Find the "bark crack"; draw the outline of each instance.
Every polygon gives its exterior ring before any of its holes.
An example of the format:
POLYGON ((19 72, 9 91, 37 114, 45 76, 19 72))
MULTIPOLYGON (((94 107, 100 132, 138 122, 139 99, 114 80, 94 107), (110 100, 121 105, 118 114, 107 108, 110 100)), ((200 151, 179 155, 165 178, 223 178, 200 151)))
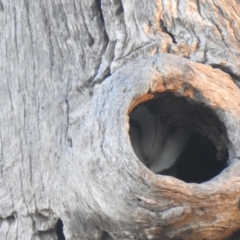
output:
POLYGON ((36 66, 34 54, 33 38, 32 28, 30 18, 29 2, 25 1, 27 0, 24 0, 27 16, 27 23, 29 30, 30 37, 31 41, 31 51, 33 62, 32 61, 33 65, 33 86, 35 90, 35 84, 36 78, 35 80, 36 70, 36 66))
MULTIPOLYGON (((44 20, 45 21, 43 21, 45 25, 47 32, 48 39, 49 47, 49 52, 50 68, 50 78, 52 81, 53 75, 54 58, 54 47, 52 41, 52 32, 50 23, 48 18, 46 12, 43 1, 39 1, 43 4, 41 6, 42 12, 41 10, 44 20)), ((44 82, 45 84, 45 79, 44 82)), ((46 84, 45 85, 46 87, 46 84)), ((47 90, 47 87, 46 88, 47 90)))
POLYGON ((68 36, 68 38, 71 36, 68 24, 66 11, 63 4, 62 0, 59 2, 61 2, 61 6, 63 11, 62 10, 64 17, 65 18, 61 20, 64 22, 67 32, 68 36))
POLYGON ((29 212, 28 207, 26 201, 24 188, 23 179, 22 169, 21 168, 19 172, 20 176, 20 181, 22 192, 22 194, 23 202, 26 208, 28 216, 29 214, 29 212))
MULTIPOLYGON (((9 84, 9 80, 7 76, 7 85, 9 94, 9 98, 11 106, 11 110, 13 111, 13 107, 12 96, 9 84)), ((11 121, 12 123, 12 119, 11 117, 11 121)))
POLYGON ((166 26, 165 27, 164 22, 161 18, 160 23, 160 27, 163 33, 167 34, 168 35, 169 35, 172 40, 173 43, 176 44, 177 44, 176 40, 173 34, 169 31, 168 30, 166 26))
POLYGON ((223 66, 219 64, 211 64, 209 65, 216 69, 218 69, 226 73, 231 76, 231 77, 234 81, 237 86, 240 87, 240 76, 236 74, 233 73, 231 69, 227 66, 223 66))
POLYGON ((14 5, 14 9, 13 7, 14 11, 14 38, 16 50, 17 60, 19 63, 19 56, 18 43, 17 38, 18 34, 17 31, 17 27, 16 12, 16 6, 15 8, 16 4, 15 2, 14 5))
POLYGON ((4 6, 1 0, 0 3, 0 11, 3 12, 4 12, 4 6))
MULTIPOLYGON (((1 177, 3 177, 3 165, 4 159, 3 146, 3 142, 1 128, 0 130, 0 142, 1 156, 0 167, 1 165, 0 169, 1 167, 1 177)), ((0 123, 1 125, 1 121, 0 123)))

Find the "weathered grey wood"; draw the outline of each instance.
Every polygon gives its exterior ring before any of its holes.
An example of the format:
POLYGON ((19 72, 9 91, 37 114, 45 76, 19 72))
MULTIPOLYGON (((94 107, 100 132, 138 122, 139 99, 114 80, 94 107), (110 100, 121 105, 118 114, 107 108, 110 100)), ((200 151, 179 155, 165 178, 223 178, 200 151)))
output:
MULTIPOLYGON (((100 239, 105 238, 126 239, 221 239, 239 229, 239 193, 240 185, 239 160, 240 93, 238 88, 240 76, 240 2, 236 0, 177 1, 83 0, 56 1, 38 0, 0 0, 0 104, 0 239, 57 239, 55 226, 59 218, 63 221, 65 239, 100 239), (222 140, 227 145, 230 155, 228 168, 213 180, 200 184, 188 184, 172 177, 158 176, 147 169, 137 158, 132 149, 129 136, 128 115, 135 105, 152 97, 152 93, 170 91, 210 107, 226 127, 228 139, 222 140)), ((220 150, 222 142, 218 142, 218 134, 208 133, 220 150)))

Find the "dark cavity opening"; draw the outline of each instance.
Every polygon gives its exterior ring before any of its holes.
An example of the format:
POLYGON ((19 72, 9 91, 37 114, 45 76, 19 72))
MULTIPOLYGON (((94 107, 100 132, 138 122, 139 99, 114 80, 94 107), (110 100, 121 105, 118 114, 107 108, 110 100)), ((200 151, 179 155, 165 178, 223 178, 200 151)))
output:
POLYGON ((96 1, 97 5, 97 10, 100 16, 100 18, 104 24, 104 21, 102 9, 102 0, 98 0, 96 1))
POLYGON ((213 142, 206 137, 198 133, 192 132, 191 137, 190 135, 189 141, 180 158, 176 165, 177 172, 176 177, 186 182, 191 182, 200 183, 209 180, 220 173, 226 166, 226 162, 219 161, 216 156, 217 154, 217 150, 213 142))
POLYGON ((188 183, 201 183, 209 180, 218 175, 226 166, 228 158, 228 140, 225 126, 218 118, 215 112, 207 106, 186 98, 176 96, 172 93, 167 92, 159 94, 156 94, 154 99, 138 105, 129 115, 130 128, 129 133, 133 149, 136 155, 149 169, 158 174, 173 176, 188 183))
POLYGON ((63 232, 63 223, 61 219, 60 218, 56 224, 56 231, 58 238, 58 240, 66 240, 66 239, 63 232))
POLYGON ((108 232, 104 231, 102 236, 102 240, 113 240, 113 239, 109 234, 108 232))
POLYGON ((235 232, 228 237, 223 240, 239 240, 240 238, 240 230, 239 230, 235 232))

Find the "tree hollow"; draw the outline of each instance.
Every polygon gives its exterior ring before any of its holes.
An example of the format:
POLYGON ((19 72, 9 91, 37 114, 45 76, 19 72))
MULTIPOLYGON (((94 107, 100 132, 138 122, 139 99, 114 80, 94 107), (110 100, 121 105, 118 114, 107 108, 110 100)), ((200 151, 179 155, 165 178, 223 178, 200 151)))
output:
MULTIPOLYGON (((156 125, 159 121, 162 126, 168 128, 168 133, 162 133, 163 143, 163 148, 169 148, 169 151, 175 151, 174 146, 171 148, 167 142, 168 137, 174 136, 172 132, 179 128, 186 129, 190 132, 188 138, 175 157, 176 157, 175 162, 171 168, 159 173, 161 174, 175 177, 186 182, 191 182, 200 183, 209 180, 217 175, 226 167, 228 158, 228 140, 225 126, 218 118, 214 111, 208 107, 183 97, 175 96, 173 92, 156 93, 152 99, 138 105, 133 109, 129 116, 130 128, 129 132, 132 146, 135 147, 137 143, 132 141, 140 141, 139 145, 141 145, 141 139, 143 138, 146 131, 153 131, 153 135, 152 138, 156 137, 158 129, 156 125), (136 117, 134 111, 142 111, 138 109, 147 109, 143 114, 149 114, 149 117, 138 114, 138 120, 136 117), (140 126, 141 118, 151 121, 149 124, 146 123, 140 126), (135 131, 139 131, 139 135, 137 140, 134 136, 135 131), (152 121, 153 117, 155 121, 152 121)), ((155 139, 156 143, 155 141, 156 148, 161 148, 161 139, 155 139)), ((139 150, 134 149, 137 156, 139 150)), ((155 160, 156 162, 159 156, 155 156, 155 160)), ((154 150, 149 148, 148 152, 154 150)), ((184 140, 180 139, 180 143, 184 140)), ((145 159, 148 157, 146 153, 145 159)))

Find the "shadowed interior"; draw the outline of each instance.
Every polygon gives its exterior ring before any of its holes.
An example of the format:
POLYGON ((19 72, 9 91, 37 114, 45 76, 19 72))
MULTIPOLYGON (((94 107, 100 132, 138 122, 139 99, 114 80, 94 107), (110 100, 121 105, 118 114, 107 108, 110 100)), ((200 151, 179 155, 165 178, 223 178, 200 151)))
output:
MULTIPOLYGON (((180 128, 190 130, 190 136, 178 154, 173 165, 169 168, 157 173, 164 175, 170 175, 189 183, 199 183, 210 180, 221 172, 226 167, 226 163, 228 159, 228 140, 225 126, 218 118, 214 111, 208 107, 183 97, 179 97, 169 92, 159 94, 156 94, 153 99, 138 105, 130 114, 130 130, 129 132, 132 145, 135 152, 139 159, 141 160, 139 151, 144 151, 143 141, 142 140, 148 132, 147 128, 151 129, 148 131, 154 131, 151 127, 156 128, 156 131, 158 131, 154 124, 142 124, 140 118, 146 118, 146 114, 151 115, 151 122, 155 117, 161 122, 160 125, 167 128, 169 133, 164 136, 165 140, 171 136, 173 139, 174 135, 170 132, 180 128), (143 108, 145 112, 141 115, 136 115, 137 110, 143 108), (140 133, 133 133, 132 129, 137 129, 140 133), (136 143, 136 139, 140 139, 140 141, 136 143), (139 144, 139 148, 135 146, 139 144), (132 136, 134 134, 137 136, 132 136)), ((150 165, 147 161, 146 149, 143 157, 146 161, 145 165, 151 169, 150 165)), ((168 151, 174 151, 174 147, 170 148, 168 143, 168 151)), ((152 149, 149 149, 150 156, 152 149)))
POLYGON ((59 219, 56 225, 56 231, 58 238, 58 240, 65 240, 66 239, 63 232, 63 223, 61 219, 59 219))
MULTIPOLYGON (((191 136, 187 145, 180 158, 176 164, 177 173, 175 177, 189 183, 193 182, 196 183, 200 183, 211 179, 215 176, 219 174, 226 166, 226 161, 219 161, 216 156, 217 150, 212 141, 206 137, 198 133, 192 132, 191 136)), ((226 158, 227 160, 227 155, 226 158)))

